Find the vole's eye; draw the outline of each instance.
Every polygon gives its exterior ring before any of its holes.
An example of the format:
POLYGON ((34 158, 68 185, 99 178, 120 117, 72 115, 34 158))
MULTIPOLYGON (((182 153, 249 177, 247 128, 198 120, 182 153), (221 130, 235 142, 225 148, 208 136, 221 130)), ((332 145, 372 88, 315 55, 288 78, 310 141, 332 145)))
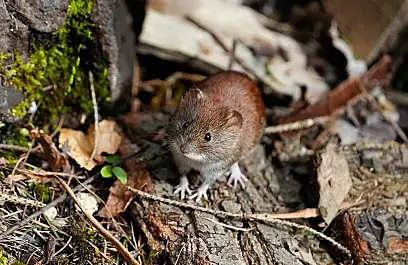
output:
POLYGON ((184 122, 182 126, 184 130, 185 129, 189 126, 189 125, 188 121, 187 123, 186 121, 185 124, 184 122))
POLYGON ((206 133, 204 138, 207 142, 211 141, 211 134, 210 133, 206 133))

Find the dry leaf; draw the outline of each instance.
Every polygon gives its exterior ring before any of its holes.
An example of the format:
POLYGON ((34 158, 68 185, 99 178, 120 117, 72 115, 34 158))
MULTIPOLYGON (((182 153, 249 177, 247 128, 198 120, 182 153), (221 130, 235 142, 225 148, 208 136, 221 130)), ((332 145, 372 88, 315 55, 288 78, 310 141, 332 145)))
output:
POLYGON ((74 159, 80 166, 88 170, 92 170, 97 164, 94 160, 90 160, 89 158, 92 152, 92 146, 89 142, 88 139, 83 132, 70 129, 65 129, 63 128, 60 130, 59 141, 60 146, 67 144, 68 149, 67 151, 68 155, 74 159))
POLYGON ((103 120, 98 124, 99 128, 99 138, 94 161, 89 159, 93 150, 95 133, 94 125, 90 126, 88 130, 88 135, 85 135, 82 131, 78 131, 70 129, 61 129, 60 131, 59 142, 60 146, 67 145, 67 154, 71 157, 82 167, 88 170, 91 170, 98 164, 95 160, 99 162, 103 162, 99 155, 104 152, 109 154, 113 154, 117 151, 122 139, 119 133, 115 130, 116 122, 114 121, 103 120))
POLYGON ((346 197, 349 191, 352 186, 352 182, 348 165, 346 158, 341 151, 336 151, 336 144, 329 144, 318 156, 317 179, 319 186, 319 209, 323 218, 327 225, 331 223, 340 208, 343 201, 346 197))
MULTIPOLYGON (((110 194, 107 200, 106 205, 99 213, 98 215, 106 218, 112 216, 114 217, 124 211, 134 197, 133 193, 126 188, 129 186, 139 190, 144 189, 147 193, 153 189, 149 172, 145 169, 144 165, 137 162, 136 157, 134 157, 123 162, 124 169, 128 172, 127 182, 126 185, 121 184, 117 179, 110 189, 110 194)), ((134 152, 134 148, 130 141, 126 138, 124 138, 119 148, 119 153, 121 157, 128 157, 134 152)))
POLYGON ((31 138, 36 140, 40 143, 45 155, 52 170, 55 172, 59 171, 62 168, 67 166, 68 165, 68 161, 66 157, 58 150, 52 141, 51 137, 43 132, 42 130, 34 129, 30 131, 30 136, 31 138))
MULTIPOLYGON (((99 136, 97 149, 96 154, 99 155, 104 152, 110 154, 115 154, 118 149, 122 139, 120 135, 116 130, 116 122, 114 121, 104 120, 99 123, 99 136)), ((95 129, 93 124, 88 129, 88 140, 92 147, 93 148, 94 139, 95 135, 95 129)))

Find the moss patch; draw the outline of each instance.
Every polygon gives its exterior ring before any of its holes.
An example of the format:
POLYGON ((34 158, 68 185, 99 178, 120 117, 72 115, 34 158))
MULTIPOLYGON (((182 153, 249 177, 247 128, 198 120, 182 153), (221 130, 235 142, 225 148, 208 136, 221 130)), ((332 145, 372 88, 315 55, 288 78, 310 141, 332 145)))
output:
POLYGON ((7 265, 7 259, 4 255, 3 257, 3 252, 0 248, 0 265, 7 265))
POLYGON ((91 70, 95 78, 95 86, 96 92, 100 99, 108 100, 109 93, 107 75, 107 63, 101 58, 98 44, 94 37, 95 27, 90 18, 93 4, 92 0, 71 0, 67 12, 67 19, 60 29, 52 34, 51 41, 40 48, 33 45, 34 51, 27 62, 23 62, 19 54, 8 54, 4 53, 0 55, 0 74, 2 79, 13 85, 25 95, 25 100, 13 109, 12 113, 16 116, 24 116, 33 100, 40 106, 35 118, 43 121, 52 121, 61 113, 65 113, 71 106, 76 111, 89 112, 92 108, 88 74, 91 70), (10 58, 14 58, 12 65, 6 66, 3 61, 10 58))
POLYGON ((74 225, 70 227, 70 232, 73 236, 73 246, 77 252, 79 260, 88 261, 92 264, 101 264, 103 260, 97 252, 92 246, 91 244, 96 246, 100 244, 98 233, 87 227, 78 223, 74 223, 74 225))
POLYGON ((29 185, 29 189, 32 190, 35 195, 36 199, 42 201, 40 202, 48 203, 50 200, 50 192, 47 187, 44 184, 40 183, 33 183, 29 185))

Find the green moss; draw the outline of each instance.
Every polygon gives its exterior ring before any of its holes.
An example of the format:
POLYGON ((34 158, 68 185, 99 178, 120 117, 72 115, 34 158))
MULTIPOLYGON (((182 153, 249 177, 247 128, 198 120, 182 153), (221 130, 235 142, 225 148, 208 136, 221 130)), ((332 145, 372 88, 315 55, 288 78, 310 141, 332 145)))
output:
POLYGON ((37 199, 45 203, 49 202, 50 200, 50 193, 48 189, 44 184, 40 183, 33 183, 29 185, 29 189, 35 194, 36 199, 37 199))
POLYGON ((68 265, 69 263, 69 259, 66 257, 62 258, 61 258, 57 261, 57 265, 68 265))
POLYGON ((27 264, 20 261, 16 261, 11 264, 13 265, 25 265, 27 264))
POLYGON ((30 148, 28 147, 32 147, 32 144, 28 136, 29 133, 27 129, 23 128, 12 127, 11 129, 10 127, 10 132, 9 134, 13 136, 11 137, 5 137, 7 138, 3 141, 7 144, 25 147, 30 148))
POLYGON ((10 165, 14 167, 16 164, 18 160, 17 154, 16 156, 14 153, 6 151, 0 151, 0 157, 2 157, 6 159, 9 163, 10 165))
POLYGON ((71 227, 70 232, 73 236, 73 246, 79 255, 79 259, 85 261, 85 260, 89 261, 93 264, 101 264, 103 261, 103 259, 92 246, 91 244, 95 245, 95 246, 99 245, 98 242, 99 236, 98 238, 98 233, 87 227, 79 224, 75 224, 71 227))
POLYGON ((25 100, 13 109, 12 113, 17 116, 24 116, 33 101, 41 104, 36 117, 47 120, 52 120, 67 109, 63 106, 74 106, 76 111, 83 111, 88 112, 92 109, 92 105, 89 84, 88 72, 92 71, 95 77, 95 89, 98 96, 102 99, 108 99, 109 93, 107 75, 107 64, 103 60, 90 57, 98 48, 94 37, 95 27, 90 18, 93 2, 92 0, 71 0, 68 9, 66 22, 53 34, 52 39, 49 43, 40 48, 34 47, 34 52, 27 61, 23 62, 19 54, 0 54, 0 77, 17 88, 25 94, 25 100), (10 57, 15 59, 11 66, 6 66, 3 62, 10 57))
POLYGON ((0 248, 0 265, 7 265, 7 261, 8 261, 6 257, 4 257, 3 252, 0 248))

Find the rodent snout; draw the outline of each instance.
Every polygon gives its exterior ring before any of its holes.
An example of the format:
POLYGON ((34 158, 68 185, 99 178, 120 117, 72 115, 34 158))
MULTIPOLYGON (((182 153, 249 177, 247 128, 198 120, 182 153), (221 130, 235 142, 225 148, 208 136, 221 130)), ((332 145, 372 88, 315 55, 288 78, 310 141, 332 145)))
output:
POLYGON ((189 144, 185 143, 183 143, 180 145, 180 149, 181 153, 186 154, 191 152, 191 148, 189 144))

